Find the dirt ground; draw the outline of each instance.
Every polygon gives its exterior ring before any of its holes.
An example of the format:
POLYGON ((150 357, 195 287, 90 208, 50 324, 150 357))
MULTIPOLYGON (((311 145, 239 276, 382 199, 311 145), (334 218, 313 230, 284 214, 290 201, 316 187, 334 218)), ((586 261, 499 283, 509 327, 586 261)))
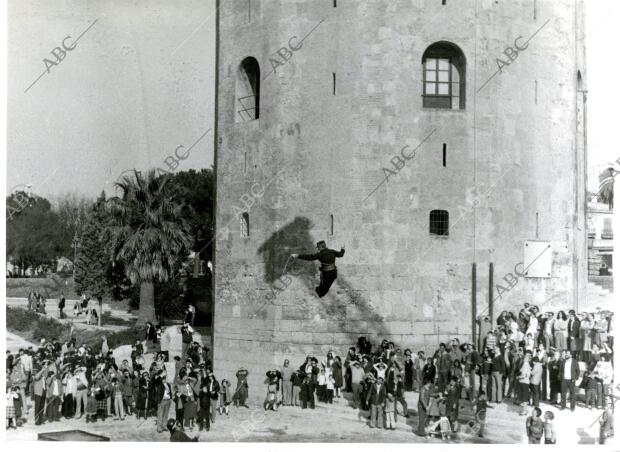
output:
MULTIPOLYGON (((198 436, 200 441, 219 442, 357 442, 447 443, 509 443, 526 444, 525 417, 518 415, 518 408, 509 401, 499 405, 492 404, 488 411, 484 438, 479 438, 466 424, 473 417, 467 401, 461 401, 460 431, 445 439, 420 437, 414 434, 417 427, 417 393, 407 393, 410 418, 397 417, 396 430, 370 429, 367 419, 368 412, 354 409, 348 403, 349 396, 335 400, 333 405, 318 403, 315 410, 293 407, 282 407, 277 411, 265 412, 258 403, 251 404, 249 408, 231 408, 230 415, 218 415, 209 432, 187 431, 190 436, 198 436)), ((111 441, 169 441, 168 433, 156 433, 155 418, 138 420, 134 417, 128 417, 123 421, 110 419, 86 424, 84 418, 78 420, 74 419, 34 426, 32 409, 27 421, 20 429, 7 431, 7 440, 36 440, 39 433, 77 429, 109 437, 111 441)), ((552 409, 556 416, 556 428, 558 435, 558 444, 594 444, 598 435, 598 423, 596 419, 601 410, 590 411, 580 407, 573 413, 569 410, 561 411, 542 404, 542 410, 552 409)), ((175 416, 172 408, 170 417, 175 416)))

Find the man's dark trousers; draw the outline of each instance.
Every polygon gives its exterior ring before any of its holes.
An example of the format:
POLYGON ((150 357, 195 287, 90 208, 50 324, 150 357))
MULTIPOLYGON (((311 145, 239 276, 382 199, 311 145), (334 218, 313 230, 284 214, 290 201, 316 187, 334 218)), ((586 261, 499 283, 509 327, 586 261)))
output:
POLYGON ((35 425, 39 425, 43 423, 45 418, 44 408, 45 406, 45 393, 42 395, 35 395, 34 399, 35 421, 35 425))
POLYGON ((439 390, 443 392, 445 389, 449 380, 449 372, 439 372, 438 375, 439 376, 438 380, 438 384, 439 390))
POLYGON ((332 270, 328 271, 320 271, 320 285, 315 289, 318 296, 321 298, 327 294, 331 286, 337 277, 337 270, 332 270))
POLYGON ((403 416, 407 417, 408 415, 408 406, 404 396, 399 396, 401 397, 395 397, 394 404, 395 410, 395 415, 394 417, 396 421, 397 416, 396 403, 400 403, 402 405, 403 409, 403 416))
POLYGON ((426 434, 426 424, 427 414, 422 404, 418 402, 418 429, 417 434, 420 436, 425 436, 426 434))
POLYGON ((563 379, 561 383, 561 407, 564 408, 566 407, 566 392, 569 391, 570 401, 570 406, 571 410, 575 410, 575 383, 571 380, 563 379))
POLYGON ((47 418, 48 422, 53 422, 59 420, 60 416, 59 417, 60 396, 53 396, 47 399, 47 405, 46 409, 47 413, 47 418))
POLYGON ((532 397, 532 403, 534 407, 539 407, 540 395, 540 384, 536 385, 534 384, 530 384, 530 393, 532 397))

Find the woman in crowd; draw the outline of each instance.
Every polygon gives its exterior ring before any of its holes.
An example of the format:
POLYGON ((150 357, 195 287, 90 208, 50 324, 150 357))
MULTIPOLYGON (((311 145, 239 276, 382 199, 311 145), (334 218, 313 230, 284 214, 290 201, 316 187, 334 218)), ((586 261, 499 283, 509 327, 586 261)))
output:
MULTIPOLYGON (((319 377, 322 385, 319 403, 334 401, 330 394, 338 396, 340 387, 353 390, 355 405, 362 404, 362 410, 368 409, 368 392, 379 378, 385 378, 385 389, 392 397, 404 400, 403 391, 429 383, 427 393, 439 383, 438 365, 440 358, 444 360, 443 377, 449 384, 447 393, 434 392, 434 403, 427 402, 427 415, 436 415, 445 394, 449 418, 454 428, 459 419, 459 404, 454 401, 466 396, 473 405, 490 394, 497 404, 512 394, 524 414, 528 404, 557 403, 563 377, 564 353, 568 346, 568 320, 564 311, 541 314, 535 306, 526 306, 518 312, 518 317, 512 312, 503 312, 499 320, 499 327, 491 326, 485 342, 494 346, 493 350, 480 352, 470 343, 460 344, 454 339, 449 350, 442 349, 441 354, 427 349, 429 360, 421 349, 414 361, 409 347, 402 357, 398 346, 385 340, 375 346, 365 337, 359 338, 358 347, 348 349, 344 375, 340 358, 330 350, 320 368, 316 358, 309 356, 298 372, 292 372, 295 366, 285 365, 286 372, 279 371, 286 379, 275 383, 276 407, 281 400, 287 405, 296 403, 294 394, 299 394, 303 406, 314 408, 319 377), (349 378, 351 388, 345 388, 349 378)), ((152 416, 159 405, 152 383, 153 377, 165 368, 166 360, 162 353, 155 355, 152 363, 145 361, 143 344, 139 340, 132 347, 131 366, 127 359, 118 369, 106 340, 101 338, 101 354, 95 355, 88 346, 71 343, 61 344, 54 340, 44 341, 36 352, 32 352, 32 378, 36 381, 31 393, 38 415, 36 424, 56 419, 56 394, 62 394, 58 412, 68 419, 76 410, 79 419, 84 408, 92 421, 97 413, 105 418, 113 413, 119 418, 134 408, 138 418, 152 416), (60 387, 56 384, 54 374, 61 376, 60 387), (50 398, 45 393, 48 387, 52 389, 50 398)), ((597 406, 603 406, 613 384, 613 319, 611 313, 577 313, 574 322, 580 319, 579 334, 578 356, 591 371, 590 400, 595 396, 597 406)), ((198 388, 211 376, 208 349, 192 341, 187 344, 183 361, 178 357, 174 380, 174 416, 192 429, 197 413, 198 388)), ((20 393, 29 378, 23 370, 28 359, 9 354, 6 359, 13 369, 8 378, 20 393)), ((241 368, 237 374, 238 384, 232 398, 236 406, 246 406, 248 370, 241 368)), ((146 330, 145 339, 153 343, 157 341, 155 330, 150 323, 146 330)), ((213 419, 220 388, 212 390, 213 419)), ((225 407, 229 397, 225 395, 219 407, 225 407)))
POLYGON ((566 350, 568 346, 567 339, 568 341, 568 317, 564 311, 559 311, 553 325, 554 333, 554 344, 557 349, 566 350))
POLYGON ((593 333, 593 330, 595 326, 591 316, 586 313, 580 324, 579 336, 580 342, 580 347, 581 353, 579 356, 583 361, 588 362, 590 361, 591 349, 593 333))

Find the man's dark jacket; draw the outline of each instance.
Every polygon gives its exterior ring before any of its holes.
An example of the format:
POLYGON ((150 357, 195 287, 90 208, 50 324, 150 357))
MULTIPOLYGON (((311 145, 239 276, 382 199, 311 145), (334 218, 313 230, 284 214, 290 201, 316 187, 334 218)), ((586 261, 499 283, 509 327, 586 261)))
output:
POLYGON ((374 382, 369 389, 368 394, 366 399, 368 404, 377 405, 384 405, 385 403, 387 391, 385 386, 383 383, 378 389, 376 384, 374 382))
MULTIPOLYGON (((580 371, 579 369, 579 365, 576 359, 572 358, 574 359, 571 359, 571 380, 574 381, 578 379, 580 371)), ((566 361, 564 358, 562 361, 561 359, 560 366, 558 376, 558 380, 562 381, 564 378, 564 373, 566 361)))
POLYGON ((336 257, 340 258, 344 256, 345 250, 336 251, 331 249, 326 248, 314 254, 300 254, 297 258, 310 261, 315 260, 319 260, 321 263, 321 271, 331 271, 336 270, 335 261, 336 257))

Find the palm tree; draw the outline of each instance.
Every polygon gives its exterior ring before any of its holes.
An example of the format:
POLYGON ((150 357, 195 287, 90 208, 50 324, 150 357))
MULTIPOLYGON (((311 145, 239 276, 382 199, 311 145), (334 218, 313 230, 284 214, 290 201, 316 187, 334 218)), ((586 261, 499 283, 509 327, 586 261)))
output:
POLYGON ((110 198, 108 204, 112 219, 112 225, 109 230, 109 248, 113 258, 123 263, 127 275, 131 282, 140 286, 140 301, 138 324, 155 321, 154 283, 169 281, 179 269, 192 244, 190 229, 183 214, 188 207, 179 199, 179 193, 169 175, 158 176, 154 170, 149 171, 145 176, 134 170, 132 175, 123 176, 120 182, 115 184, 122 192, 121 196, 110 198))
POLYGON ((599 175, 599 188, 598 197, 601 202, 608 204, 610 210, 613 209, 614 197, 614 184, 616 176, 620 171, 615 165, 607 168, 599 175))

